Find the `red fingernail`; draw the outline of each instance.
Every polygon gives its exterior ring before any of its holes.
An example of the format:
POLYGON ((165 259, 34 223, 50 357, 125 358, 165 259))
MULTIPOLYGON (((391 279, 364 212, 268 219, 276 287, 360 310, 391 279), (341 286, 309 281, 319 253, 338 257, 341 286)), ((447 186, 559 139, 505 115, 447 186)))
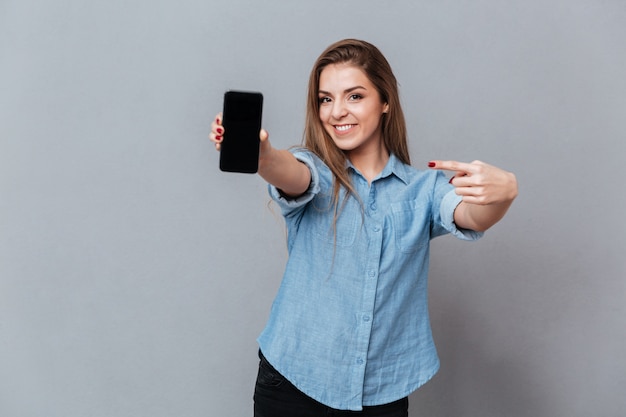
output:
POLYGON ((436 163, 434 162, 429 162, 428 165, 428 167, 432 167, 431 168, 436 166, 436 163))
POLYGON ((218 141, 221 141, 222 140, 222 136, 217 136, 214 138, 218 141))
POLYGON ((455 177, 456 176, 454 176, 450 178, 449 183, 450 184, 451 184, 455 177))
POLYGON ((219 128, 216 129, 216 130, 218 134, 222 134, 223 133, 223 129, 219 128))

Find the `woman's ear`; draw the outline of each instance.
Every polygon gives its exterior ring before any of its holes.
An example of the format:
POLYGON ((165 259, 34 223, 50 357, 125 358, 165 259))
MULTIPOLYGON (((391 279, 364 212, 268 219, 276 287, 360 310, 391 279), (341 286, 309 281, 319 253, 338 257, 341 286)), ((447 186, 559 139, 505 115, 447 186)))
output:
POLYGON ((389 109, 389 107, 388 103, 385 103, 383 109, 383 113, 388 113, 389 109))

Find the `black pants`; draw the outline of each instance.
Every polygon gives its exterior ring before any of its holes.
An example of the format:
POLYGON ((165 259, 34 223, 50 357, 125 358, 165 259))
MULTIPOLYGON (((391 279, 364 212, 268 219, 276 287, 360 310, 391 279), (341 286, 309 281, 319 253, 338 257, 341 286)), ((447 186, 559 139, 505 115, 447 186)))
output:
POLYGON ((302 393, 269 364, 263 355, 259 352, 260 360, 259 369, 254 396, 254 417, 311 417, 344 416, 387 417, 408 417, 408 401, 407 397, 389 404, 369 407, 363 407, 363 411, 347 411, 333 409, 322 404, 302 393))

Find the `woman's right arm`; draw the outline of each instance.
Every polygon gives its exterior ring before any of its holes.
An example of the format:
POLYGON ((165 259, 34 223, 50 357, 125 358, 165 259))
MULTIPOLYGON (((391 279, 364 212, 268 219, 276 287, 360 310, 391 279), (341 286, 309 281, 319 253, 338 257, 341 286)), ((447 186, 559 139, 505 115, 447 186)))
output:
MULTIPOLYGON (((259 175, 286 195, 292 197, 296 197, 302 195, 309 187, 311 179, 311 174, 309 168, 303 163, 297 160, 289 151, 276 149, 271 146, 268 133, 263 128, 260 132, 259 175)), ((210 140, 215 143, 215 147, 219 152, 225 132, 222 122, 222 116, 220 112, 213 122, 210 136, 210 140)))

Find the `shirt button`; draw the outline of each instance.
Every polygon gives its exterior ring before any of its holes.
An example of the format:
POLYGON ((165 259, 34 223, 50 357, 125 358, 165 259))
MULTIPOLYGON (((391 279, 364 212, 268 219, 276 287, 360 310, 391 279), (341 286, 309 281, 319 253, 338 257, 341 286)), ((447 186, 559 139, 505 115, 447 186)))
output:
POLYGON ((376 271, 372 269, 372 270, 369 271, 368 275, 371 277, 375 277, 376 273, 376 271))
POLYGON ((358 358, 356 361, 356 364, 361 365, 365 362, 363 360, 362 358, 358 358))
POLYGON ((378 208, 377 207, 375 203, 373 203, 370 205, 370 209, 373 211, 374 211, 378 208))
POLYGON ((376 226, 374 226, 372 230, 375 232, 379 232, 380 231, 380 227, 376 226))
POLYGON ((368 315, 364 315, 363 317, 363 321, 365 322, 369 322, 370 321, 370 317, 368 315))

